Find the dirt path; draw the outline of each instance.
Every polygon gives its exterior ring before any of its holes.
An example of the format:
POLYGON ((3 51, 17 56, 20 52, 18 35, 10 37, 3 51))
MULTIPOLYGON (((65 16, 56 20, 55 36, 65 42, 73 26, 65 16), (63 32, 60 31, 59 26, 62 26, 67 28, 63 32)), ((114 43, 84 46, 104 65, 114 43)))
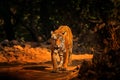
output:
POLYGON ((7 79, 14 80, 35 80, 33 79, 38 80, 46 80, 44 79, 49 80, 64 80, 72 78, 68 76, 70 73, 74 73, 73 74, 75 73, 71 71, 63 72, 55 73, 51 73, 51 69, 46 69, 50 67, 46 66, 42 65, 44 66, 38 65, 34 66, 32 65, 30 66, 24 67, 22 66, 9 68, 5 68, 0 71, 0 80, 9 80, 7 79))
POLYGON ((43 62, 44 63, 36 64, 22 65, 8 66, 10 65, 4 66, 0 66, 0 80, 9 80, 7 79, 12 80, 68 80, 73 77, 74 77, 75 73, 76 75, 78 71, 74 70, 76 67, 76 66, 81 64, 81 63, 84 59, 87 60, 91 60, 92 56, 93 55, 85 54, 83 55, 72 55, 72 63, 73 63, 72 65, 68 67, 68 71, 55 73, 51 73, 52 68, 52 64, 51 63, 50 58, 43 62))

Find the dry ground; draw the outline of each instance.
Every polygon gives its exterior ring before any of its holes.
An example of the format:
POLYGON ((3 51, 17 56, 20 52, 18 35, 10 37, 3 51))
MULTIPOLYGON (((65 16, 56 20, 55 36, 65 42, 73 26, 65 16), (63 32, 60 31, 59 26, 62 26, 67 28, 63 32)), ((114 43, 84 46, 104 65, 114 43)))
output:
POLYGON ((29 45, 24 46, 26 47, 22 47, 18 45, 17 46, 9 47, 4 47, 4 49, 0 51, 0 63, 1 61, 0 68, 0 80, 31 80, 66 80, 66 79, 68 80, 76 76, 73 76, 79 72, 74 69, 79 65, 80 67, 81 62, 84 60, 91 60, 93 56, 90 54, 78 54, 80 55, 73 54, 72 57, 72 62, 73 64, 68 67, 68 71, 61 72, 55 73, 53 73, 51 72, 52 68, 51 58, 50 54, 50 50, 49 50, 45 48, 36 47, 34 48, 29 45))

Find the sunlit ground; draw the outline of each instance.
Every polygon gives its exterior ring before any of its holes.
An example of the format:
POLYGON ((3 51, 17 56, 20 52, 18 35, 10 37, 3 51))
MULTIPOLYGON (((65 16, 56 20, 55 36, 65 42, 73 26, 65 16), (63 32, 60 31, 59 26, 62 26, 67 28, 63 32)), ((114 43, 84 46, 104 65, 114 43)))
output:
POLYGON ((43 79, 52 80, 61 79, 67 76, 69 77, 69 71, 70 71, 74 70, 77 66, 81 64, 83 60, 91 60, 93 56, 92 54, 76 54, 78 55, 74 54, 72 56, 72 66, 71 64, 68 68, 68 72, 51 73, 52 69, 51 57, 50 50, 49 50, 45 48, 41 48, 39 47, 33 48, 27 45, 27 46, 23 48, 24 47, 19 46, 9 47, 5 47, 3 51, 0 52, 1 53, 0 56, 0 62, 1 60, 0 69, 0 80, 9 80, 7 79, 14 80, 34 80, 32 79, 39 80, 45 80, 43 79))

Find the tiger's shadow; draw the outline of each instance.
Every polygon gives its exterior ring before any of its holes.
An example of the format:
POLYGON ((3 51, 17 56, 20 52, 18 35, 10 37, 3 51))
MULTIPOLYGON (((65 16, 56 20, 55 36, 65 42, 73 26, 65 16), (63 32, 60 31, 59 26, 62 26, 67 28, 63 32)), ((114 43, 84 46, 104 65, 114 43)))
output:
POLYGON ((31 66, 23 67, 23 69, 28 70, 38 70, 43 71, 47 71, 46 67, 47 68, 52 68, 48 66, 44 66, 42 65, 40 66, 31 66))
MULTIPOLYGON (((33 65, 29 66, 23 67, 23 69, 28 70, 33 70, 44 71, 48 71, 47 67, 48 68, 52 68, 52 62, 50 61, 44 63, 49 65, 35 65, 31 66, 33 65)), ((72 64, 68 66, 76 66, 81 64, 84 60, 72 60, 72 64)))

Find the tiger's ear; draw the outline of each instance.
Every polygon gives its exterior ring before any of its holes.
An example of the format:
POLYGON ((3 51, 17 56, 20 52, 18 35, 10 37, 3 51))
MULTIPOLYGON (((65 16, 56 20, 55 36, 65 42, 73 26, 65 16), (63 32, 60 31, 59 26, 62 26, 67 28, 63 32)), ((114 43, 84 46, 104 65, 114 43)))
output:
POLYGON ((51 31, 51 34, 53 34, 53 31, 51 31))

